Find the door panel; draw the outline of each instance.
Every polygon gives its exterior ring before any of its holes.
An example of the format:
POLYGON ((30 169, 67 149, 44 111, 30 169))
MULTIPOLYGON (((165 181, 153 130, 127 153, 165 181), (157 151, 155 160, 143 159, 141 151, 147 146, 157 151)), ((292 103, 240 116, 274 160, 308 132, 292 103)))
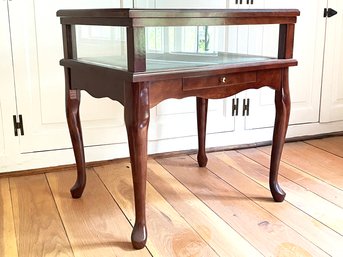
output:
MULTIPOLYGON (((151 115, 153 119, 149 127, 149 139, 153 140, 170 138, 192 136, 197 135, 196 105, 196 101, 195 97, 191 97, 180 100, 172 99, 164 101, 155 108, 151 110, 151 115)), ((208 114, 207 133, 213 133, 233 131, 235 126, 234 119, 231 114, 232 110, 230 103, 231 103, 231 98, 224 100, 217 100, 209 99, 208 114)))
MULTIPOLYGON (((14 59, 14 67, 18 99, 18 109, 24 118, 26 134, 21 139, 21 152, 29 152, 65 148, 71 145, 66 123, 64 101, 64 76, 63 69, 59 64, 59 60, 63 58, 61 26, 56 15, 57 9, 76 8, 99 8, 120 7, 120 0, 84 1, 46 1, 42 0, 28 1, 19 1, 9 1, 9 6, 14 59)), ((123 127, 123 113, 121 105, 107 99, 94 99, 82 91, 81 108, 81 115, 85 144, 90 145, 105 144, 117 142, 122 142, 126 140, 126 133, 123 127)))
POLYGON ((0 4, 0 39, 1 37, 0 46, 0 57, 2 61, 0 63, 0 88, 1 92, 0 97, 0 161, 4 157, 5 151, 5 141, 4 143, 5 138, 3 125, 3 114, 4 112, 2 104, 4 96, 7 96, 3 93, 3 89, 8 86, 9 82, 10 83, 14 81, 9 81, 8 77, 11 77, 11 70, 7 67, 11 67, 11 57, 6 53, 6 49, 10 54, 9 41, 10 43, 9 32, 8 20, 7 9, 7 1, 2 1, 0 4), (10 72, 7 74, 5 73, 10 72))
POLYGON ((7 1, 0 1, 0 65, 0 135, 0 170, 9 171, 1 168, 6 165, 19 147, 19 137, 14 137, 13 116, 17 114, 16 108, 15 87, 12 65, 12 61, 11 48, 10 28, 8 20, 8 10, 7 1))
POLYGON ((4 139, 5 137, 3 127, 3 119, 2 115, 3 109, 2 111, 1 101, 0 104, 0 159, 2 155, 3 157, 5 153, 5 144, 4 139))
MULTIPOLYGON (((297 67, 290 68, 290 87, 292 106, 291 111, 290 124, 296 124, 318 122, 319 118, 320 93, 324 42, 323 37, 325 33, 325 20, 320 18, 323 14, 323 9, 326 5, 326 0, 314 1, 306 0, 302 1, 290 0, 292 1, 276 0, 274 1, 266 1, 265 8, 295 8, 300 9, 301 14, 296 25, 295 33, 294 58, 298 60, 299 64, 297 67)), ((274 126, 274 118, 275 112, 273 91, 269 88, 265 88, 258 91, 249 90, 247 96, 250 100, 250 115, 246 120, 246 129, 269 127, 274 126), (265 117, 261 119, 260 113, 265 117)), ((278 28, 274 26, 270 26, 264 28, 263 35, 263 55, 277 56, 277 44, 278 28)))
POLYGON ((327 27, 325 49, 325 54, 323 75, 322 99, 321 108, 321 113, 320 122, 329 122, 343 120, 343 46, 343 34, 341 33, 343 26, 343 2, 340 0, 328 0, 328 7, 338 11, 337 15, 327 18, 327 27))

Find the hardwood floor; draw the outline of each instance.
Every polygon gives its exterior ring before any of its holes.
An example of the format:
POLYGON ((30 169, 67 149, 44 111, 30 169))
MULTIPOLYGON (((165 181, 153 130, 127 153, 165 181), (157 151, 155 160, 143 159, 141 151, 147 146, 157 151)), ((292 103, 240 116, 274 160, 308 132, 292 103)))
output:
POLYGON ((69 189, 75 180, 75 170, 56 171, 38 175, 4 178, 0 178, 0 256, 9 257, 72 256, 108 257, 113 256, 202 256, 281 256, 343 256, 343 137, 334 137, 286 144, 280 168, 279 182, 287 194, 284 203, 273 203, 268 186, 268 171, 270 155, 270 147, 253 148, 235 151, 226 151, 210 153, 207 168, 198 168, 195 155, 186 155, 149 159, 148 167, 147 204, 148 240, 146 248, 138 251, 131 248, 130 235, 134 218, 132 184, 129 160, 114 161, 105 165, 88 169, 88 181, 83 197, 77 200, 71 198, 69 189))

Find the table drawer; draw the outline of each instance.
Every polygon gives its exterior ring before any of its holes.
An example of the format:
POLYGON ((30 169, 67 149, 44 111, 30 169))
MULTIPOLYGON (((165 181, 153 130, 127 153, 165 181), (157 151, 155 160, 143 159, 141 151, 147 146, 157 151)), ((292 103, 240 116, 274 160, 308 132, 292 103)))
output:
POLYGON ((228 86, 240 84, 251 83, 256 82, 256 71, 252 72, 236 73, 212 76, 198 77, 191 77, 183 78, 183 91, 211 88, 218 87, 228 86))

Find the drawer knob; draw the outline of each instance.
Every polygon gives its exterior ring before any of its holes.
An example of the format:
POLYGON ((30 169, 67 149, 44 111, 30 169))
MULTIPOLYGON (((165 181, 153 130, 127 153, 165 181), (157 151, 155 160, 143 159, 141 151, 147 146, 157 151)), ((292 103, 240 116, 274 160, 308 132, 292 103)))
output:
POLYGON ((220 82, 222 83, 226 83, 227 82, 227 78, 224 76, 220 78, 220 82))

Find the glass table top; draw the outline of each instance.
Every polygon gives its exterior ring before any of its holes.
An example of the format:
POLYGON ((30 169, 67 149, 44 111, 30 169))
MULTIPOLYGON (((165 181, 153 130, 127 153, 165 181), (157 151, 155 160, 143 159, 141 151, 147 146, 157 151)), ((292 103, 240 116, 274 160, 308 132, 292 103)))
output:
MULTIPOLYGON (((271 57, 248 55, 243 54, 225 53, 210 54, 188 53, 166 53, 162 54, 152 53, 147 53, 146 66, 146 71, 157 71, 172 70, 187 69, 196 67, 200 67, 222 65, 228 65, 249 63, 253 63, 271 60, 276 59, 271 57)), ((119 59, 112 56, 103 56, 99 57, 86 57, 78 58, 78 60, 97 65, 105 66, 117 69, 126 70, 127 64, 125 59, 119 59)))

